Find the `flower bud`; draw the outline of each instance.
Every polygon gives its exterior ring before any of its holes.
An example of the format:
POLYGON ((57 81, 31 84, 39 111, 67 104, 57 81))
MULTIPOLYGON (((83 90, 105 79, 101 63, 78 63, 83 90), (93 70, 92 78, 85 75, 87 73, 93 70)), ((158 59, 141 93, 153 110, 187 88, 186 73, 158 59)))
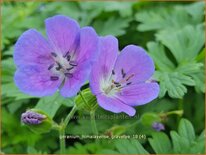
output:
POLYGON ((21 115, 21 121, 25 124, 31 125, 32 124, 38 124, 42 123, 43 120, 46 119, 46 116, 35 112, 30 110, 27 111, 21 115))
POLYGON ((88 111, 88 112, 96 110, 97 106, 98 107, 96 98, 91 92, 89 88, 86 89, 80 92, 78 96, 75 98, 75 102, 78 109, 82 109, 88 111))
POLYGON ((159 122, 155 122, 152 124, 152 128, 157 131, 165 130, 164 124, 163 124, 159 122))
POLYGON ((35 109, 31 109, 29 110, 25 111, 27 112, 22 113, 21 118, 21 122, 25 124, 25 125, 30 128, 29 129, 36 133, 44 133, 49 132, 52 127, 52 122, 53 122, 43 111, 35 109))

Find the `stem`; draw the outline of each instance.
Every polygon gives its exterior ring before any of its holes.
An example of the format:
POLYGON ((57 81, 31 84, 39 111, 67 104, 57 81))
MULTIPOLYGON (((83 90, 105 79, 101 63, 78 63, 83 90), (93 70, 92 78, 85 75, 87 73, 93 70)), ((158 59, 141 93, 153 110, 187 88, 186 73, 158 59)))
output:
POLYGON ((72 109, 65 119, 63 123, 63 127, 65 128, 69 122, 70 120, 73 116, 77 109, 76 105, 74 105, 72 109))
POLYGON ((165 113, 167 116, 170 115, 174 114, 175 116, 175 114, 181 116, 182 116, 183 112, 183 110, 177 110, 173 111, 170 111, 165 113))
POLYGON ((62 121, 60 131, 59 129, 60 139, 60 154, 65 154, 65 129, 67 125, 73 116, 77 109, 75 104, 72 109, 65 119, 66 120, 62 121))
POLYGON ((91 111, 90 113, 91 123, 92 129, 94 134, 97 135, 98 135, 98 131, 96 126, 95 115, 95 111, 91 111))
POLYGON ((65 136, 64 138, 65 134, 65 129, 63 128, 61 128, 59 132, 60 136, 60 154, 65 154, 65 136))

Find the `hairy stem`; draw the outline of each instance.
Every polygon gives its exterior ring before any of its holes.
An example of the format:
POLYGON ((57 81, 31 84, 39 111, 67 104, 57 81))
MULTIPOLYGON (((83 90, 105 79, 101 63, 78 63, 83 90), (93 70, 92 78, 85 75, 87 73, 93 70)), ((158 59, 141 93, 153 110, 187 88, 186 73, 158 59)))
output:
POLYGON ((95 115, 95 111, 91 111, 90 114, 91 124, 93 132, 95 135, 98 135, 98 131, 96 126, 95 115))
POLYGON ((62 121, 60 131, 59 129, 60 139, 60 152, 61 154, 65 154, 65 145, 66 147, 65 142, 65 129, 71 119, 76 111, 77 109, 75 104, 72 109, 65 119, 66 120, 62 121))

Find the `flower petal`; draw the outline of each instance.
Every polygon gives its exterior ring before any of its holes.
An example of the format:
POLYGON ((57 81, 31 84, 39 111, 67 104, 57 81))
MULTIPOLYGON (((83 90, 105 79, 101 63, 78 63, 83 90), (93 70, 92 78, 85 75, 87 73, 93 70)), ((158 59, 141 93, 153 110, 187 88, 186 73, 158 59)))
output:
POLYGON ((47 34, 48 38, 49 41, 55 51, 53 52, 61 52, 62 54, 66 54, 69 50, 71 53, 74 49, 75 51, 76 46, 80 29, 78 23, 74 20, 68 17, 61 15, 57 15, 46 19, 45 21, 47 34))
POLYGON ((65 97, 71 97, 77 94, 81 87, 86 81, 87 80, 88 80, 90 72, 91 72, 91 64, 88 62, 84 62, 86 63, 83 63, 77 67, 76 71, 73 73, 73 77, 66 80, 64 85, 60 91, 61 95, 65 97))
POLYGON ((42 66, 46 66, 45 67, 53 61, 50 55, 51 51, 52 51, 48 43, 41 34, 37 31, 33 29, 30 29, 23 33, 17 41, 15 45, 14 52, 14 59, 15 63, 17 66, 18 67, 35 64, 42 64, 42 66))
POLYGON ((94 94, 98 94, 100 91, 100 81, 103 79, 108 78, 111 74, 116 59, 118 54, 118 41, 115 37, 111 36, 107 36, 105 37, 101 37, 100 40, 100 52, 99 57, 97 62, 93 65, 91 74, 90 79, 90 85, 91 89, 94 94))
POLYGON ((157 83, 153 82, 151 83, 142 83, 138 84, 130 85, 122 89, 120 93, 117 94, 117 98, 124 102, 126 104, 132 106, 142 105, 147 103, 153 100, 158 97, 159 91, 159 85, 157 83))
POLYGON ((35 96, 40 97, 54 94, 55 90, 56 92, 58 88, 61 83, 61 80, 52 81, 50 80, 50 76, 52 76, 50 72, 45 70, 46 71, 42 70, 41 66, 40 66, 34 65, 36 66, 31 66, 23 67, 17 70, 14 77, 15 82, 18 88, 23 92, 32 96, 35 96))
POLYGON ((79 46, 77 50, 76 52, 75 50, 75 56, 77 57, 76 61, 79 63, 87 61, 94 62, 97 57, 99 52, 98 47, 98 37, 95 31, 92 27, 85 27, 80 30, 80 39, 79 46))
POLYGON ((130 116, 134 116, 136 112, 136 110, 132 107, 125 104, 119 100, 115 98, 108 97, 100 94, 101 95, 97 95, 97 100, 99 105, 104 109, 112 112, 117 113, 123 112, 129 115, 130 116))
POLYGON ((134 76, 130 79, 136 83, 148 80, 152 75, 154 72, 154 65, 153 61, 143 48, 133 45, 129 45, 124 48, 121 53, 118 57, 115 66, 115 73, 117 73, 116 80, 116 81, 120 81, 122 78, 122 68, 127 77, 133 75, 134 73, 134 76))

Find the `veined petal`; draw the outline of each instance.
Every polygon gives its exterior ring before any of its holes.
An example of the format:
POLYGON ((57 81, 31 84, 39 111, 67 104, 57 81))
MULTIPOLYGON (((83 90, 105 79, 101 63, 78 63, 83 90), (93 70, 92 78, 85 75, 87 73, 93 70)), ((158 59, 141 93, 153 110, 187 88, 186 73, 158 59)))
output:
POLYGON ((58 15, 48 18, 45 20, 46 28, 48 39, 55 52, 61 52, 63 55, 67 53, 67 52, 71 52, 75 50, 77 45, 76 41, 78 40, 78 36, 79 34, 80 28, 77 22, 74 20, 68 17, 61 15, 58 15))
POLYGON ((109 78, 110 74, 111 75, 114 64, 118 54, 118 41, 115 37, 111 36, 107 36, 105 37, 101 37, 100 40, 100 52, 99 57, 97 62, 93 65, 91 74, 90 79, 90 85, 91 89, 94 94, 98 94, 100 91, 100 81, 103 79, 109 78))
POLYGON ((49 78, 52 76, 51 73, 46 70, 44 70, 40 67, 42 66, 32 65, 34 66, 29 66, 23 67, 17 70, 14 77, 15 82, 18 88, 23 92, 32 96, 42 97, 43 96, 49 95, 53 95, 55 91, 57 91, 58 88, 61 83, 61 79, 58 79, 54 81, 53 81, 49 78))
POLYGON ((154 72, 154 65, 153 61, 149 55, 147 54, 143 48, 133 45, 129 45, 124 48, 121 53, 118 57, 115 66, 115 73, 117 73, 117 77, 116 81, 120 81, 122 78, 122 69, 126 76, 127 77, 132 75, 131 81, 135 82, 136 83, 148 80, 152 75, 154 72))
POLYGON ((91 72, 91 64, 89 62, 85 62, 78 66, 74 73, 73 72, 73 77, 66 80, 64 85, 60 91, 61 95, 65 97, 71 97, 77 94, 81 87, 86 81, 87 80, 88 80, 90 72, 91 72))
POLYGON ((42 64, 42 68, 44 66, 46 67, 53 61, 50 55, 51 51, 52 51, 48 43, 41 34, 37 31, 33 29, 31 29, 24 32, 17 41, 15 45, 14 52, 14 58, 15 64, 19 67, 35 64, 39 64, 38 65, 42 64))
POLYGON ((99 53, 98 46, 98 39, 99 39, 95 31, 92 27, 85 27, 80 30, 79 46, 75 52, 76 61, 79 63, 87 61, 93 62, 94 61, 98 61, 96 60, 99 53))
POLYGON ((125 104, 119 100, 115 98, 108 97, 100 94, 101 95, 97 95, 97 100, 99 105, 106 110, 116 113, 124 112, 125 113, 129 115, 130 116, 134 116, 136 112, 136 110, 132 107, 125 104))
POLYGON ((151 83, 142 83, 126 86, 128 87, 122 88, 121 93, 120 91, 117 95, 117 98, 124 102, 126 104, 132 106, 136 106, 145 104, 153 100, 158 97, 159 91, 159 85, 157 83, 153 82, 151 83))

